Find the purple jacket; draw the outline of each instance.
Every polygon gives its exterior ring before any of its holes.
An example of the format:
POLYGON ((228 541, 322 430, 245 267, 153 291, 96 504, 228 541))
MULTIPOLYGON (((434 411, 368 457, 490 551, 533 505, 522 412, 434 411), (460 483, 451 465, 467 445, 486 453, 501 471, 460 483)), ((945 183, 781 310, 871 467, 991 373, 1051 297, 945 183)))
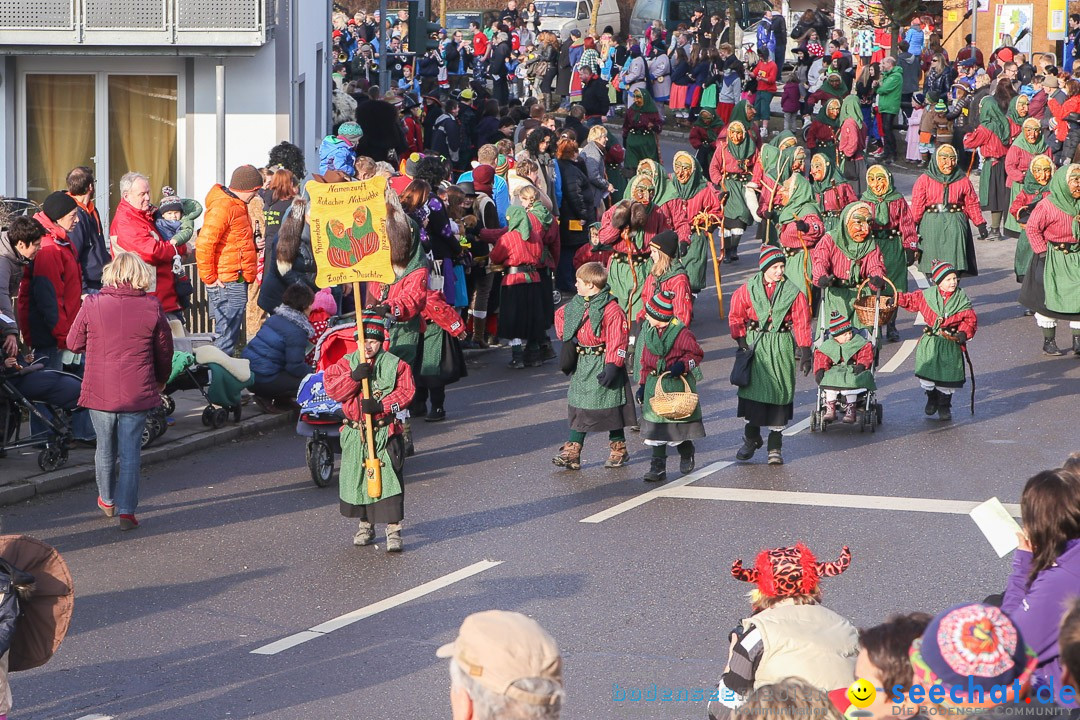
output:
POLYGON ((172 335, 161 305, 156 297, 128 286, 106 287, 98 294, 87 296, 67 335, 67 346, 74 353, 86 353, 85 369, 79 403, 84 408, 109 412, 137 412, 152 409, 161 403, 158 387, 168 380, 171 370, 173 346, 172 335))
POLYGON ((1058 644, 1059 626, 1065 611, 1065 605, 1073 596, 1080 595, 1080 538, 1067 541, 1065 549, 1054 565, 1038 574, 1029 589, 1026 584, 1032 560, 1031 552, 1018 550, 1014 554, 1013 569, 1008 581, 1001 609, 1014 621, 1026 643, 1038 654, 1039 662, 1033 681, 1036 686, 1048 684, 1052 679, 1055 690, 1061 687, 1061 669, 1058 644))

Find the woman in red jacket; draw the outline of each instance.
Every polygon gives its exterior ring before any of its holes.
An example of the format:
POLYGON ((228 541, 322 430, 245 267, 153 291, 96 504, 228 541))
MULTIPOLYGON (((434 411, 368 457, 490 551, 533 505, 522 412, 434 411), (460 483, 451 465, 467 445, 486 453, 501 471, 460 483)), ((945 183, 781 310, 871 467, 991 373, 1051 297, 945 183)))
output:
POLYGON ((491 264, 503 267, 504 276, 501 287, 498 336, 510 339, 512 357, 509 367, 516 369, 539 366, 542 362, 540 347, 546 329, 538 268, 543 250, 541 239, 534 236, 528 212, 520 206, 511 206, 507 212, 508 228, 492 249, 489 257, 491 264))
POLYGON ((173 342, 167 319, 158 300, 148 295, 147 290, 153 283, 154 271, 134 253, 120 252, 104 270, 102 292, 87 297, 67 336, 67 346, 72 352, 85 353, 85 368, 79 405, 89 409, 97 438, 95 461, 99 508, 108 516, 119 515, 120 530, 133 530, 139 525, 134 513, 137 506, 141 458, 141 438, 148 411, 160 404, 159 390, 168 379, 171 369, 173 342))

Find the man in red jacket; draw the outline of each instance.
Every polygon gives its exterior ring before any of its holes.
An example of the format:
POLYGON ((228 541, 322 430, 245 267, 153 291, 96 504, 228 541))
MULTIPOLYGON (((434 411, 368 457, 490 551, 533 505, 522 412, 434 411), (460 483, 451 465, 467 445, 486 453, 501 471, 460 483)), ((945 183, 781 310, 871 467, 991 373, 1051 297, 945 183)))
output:
POLYGON ((26 343, 34 349, 35 359, 46 359, 46 368, 58 370, 63 367, 63 351, 67 349, 66 340, 68 331, 81 306, 82 280, 80 268, 74 251, 67 236, 76 223, 78 204, 65 192, 57 191, 47 197, 35 218, 46 231, 40 250, 24 271, 20 286, 18 300, 19 325, 26 343))
POLYGON ((161 303, 168 318, 182 320, 181 309, 176 294, 174 282, 174 266, 187 252, 187 245, 174 246, 169 242, 162 240, 157 232, 153 218, 154 210, 150 201, 150 186, 147 177, 137 172, 129 172, 122 177, 119 184, 121 199, 110 227, 113 256, 122 251, 132 252, 156 270, 156 289, 151 294, 155 295, 161 303))

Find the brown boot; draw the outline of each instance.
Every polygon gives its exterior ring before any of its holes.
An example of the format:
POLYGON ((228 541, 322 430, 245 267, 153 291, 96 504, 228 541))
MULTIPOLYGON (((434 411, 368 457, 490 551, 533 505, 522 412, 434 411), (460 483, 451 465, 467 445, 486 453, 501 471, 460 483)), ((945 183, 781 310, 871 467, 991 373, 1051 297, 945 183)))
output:
POLYGON ((845 424, 854 424, 857 418, 856 411, 856 403, 852 402, 844 403, 844 408, 845 414, 841 421, 845 424))
POLYGON ((582 444, 575 442, 567 442, 560 448, 560 452, 552 460, 553 464, 557 466, 572 470, 579 470, 581 466, 580 459, 582 444))
POLYGON ((629 455, 625 441, 610 441, 610 452, 609 457, 603 466, 606 468, 618 468, 627 465, 629 461, 629 455))
POLYGON ((826 409, 825 414, 821 418, 823 422, 834 422, 837 418, 837 401, 825 401, 826 409))
POLYGON ((473 343, 477 348, 482 349, 488 348, 486 328, 483 321, 479 321, 474 324, 474 328, 472 337, 473 343))

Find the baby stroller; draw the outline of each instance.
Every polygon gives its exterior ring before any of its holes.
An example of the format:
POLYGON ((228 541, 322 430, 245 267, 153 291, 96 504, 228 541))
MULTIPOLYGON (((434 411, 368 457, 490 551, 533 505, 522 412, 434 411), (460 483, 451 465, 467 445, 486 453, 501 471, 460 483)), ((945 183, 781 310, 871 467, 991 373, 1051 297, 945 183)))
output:
POLYGON ((14 371, 0 372, 0 457, 6 457, 7 451, 30 447, 37 447, 44 444, 37 457, 38 466, 45 473, 61 468, 67 461, 73 437, 70 427, 70 412, 62 408, 48 405, 49 413, 43 413, 15 387, 9 378, 14 371), (34 417, 42 423, 46 430, 23 437, 19 434, 23 417, 34 417))
MULTIPOLYGON (((882 326, 888 324, 897 311, 895 301, 896 287, 886 278, 893 291, 893 297, 883 296, 879 293, 862 297, 861 293, 868 280, 862 281, 856 291, 856 299, 853 306, 859 321, 869 329, 868 339, 873 349, 873 361, 869 369, 872 377, 876 377, 880 348, 880 331, 882 326)), ((875 427, 883 423, 883 405, 878 401, 876 389, 871 389, 856 395, 856 425, 861 433, 869 429, 871 433, 877 432, 875 427)), ((811 414, 809 428, 811 432, 826 432, 828 427, 834 423, 823 420, 825 401, 825 390, 819 386, 816 396, 815 406, 811 414)), ((824 311, 819 309, 819 344, 826 339, 824 311)), ((830 291, 825 289, 823 294, 830 291)))
POLYGON ((181 390, 198 390, 207 402, 201 417, 203 425, 216 429, 222 427, 231 416, 233 422, 240 422, 242 412, 241 391, 252 384, 249 360, 230 358, 213 345, 203 345, 195 348, 193 353, 174 350, 171 374, 162 395, 162 402, 166 415, 175 412, 175 401, 170 395, 181 390))
POLYGON ((336 453, 340 453, 340 430, 345 417, 340 404, 326 394, 323 384, 323 372, 346 355, 357 349, 355 320, 353 316, 332 319, 329 326, 317 340, 314 361, 315 372, 307 376, 302 382, 298 392, 297 401, 301 408, 297 429, 297 434, 308 438, 306 445, 306 460, 313 482, 319 487, 327 487, 332 481, 336 453))

